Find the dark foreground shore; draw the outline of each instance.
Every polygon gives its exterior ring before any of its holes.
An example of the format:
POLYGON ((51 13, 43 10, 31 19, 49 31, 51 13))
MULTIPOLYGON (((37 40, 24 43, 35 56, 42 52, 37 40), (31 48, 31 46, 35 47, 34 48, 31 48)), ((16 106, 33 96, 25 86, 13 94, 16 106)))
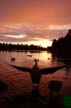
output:
POLYGON ((0 81, 4 82, 6 85, 7 83, 8 89, 4 90, 0 92, 0 108, 12 108, 10 107, 15 108, 13 107, 18 108, 37 108, 35 107, 44 108, 52 108, 56 107, 59 108, 63 108, 64 96, 66 96, 71 95, 71 86, 67 84, 70 83, 70 80, 67 80, 65 84, 64 79, 59 79, 56 77, 54 77, 54 80, 57 80, 62 82, 63 84, 61 89, 58 95, 57 96, 50 99, 49 97, 50 93, 50 91, 48 87, 46 87, 46 85, 42 80, 43 80, 45 79, 48 86, 48 84, 52 79, 52 77, 49 77, 47 81, 46 78, 47 80, 46 76, 42 76, 41 83, 40 81, 39 94, 38 96, 36 92, 33 94, 32 88, 32 83, 29 73, 24 73, 23 71, 23 73, 17 70, 6 63, 4 62, 0 62, 0 81), (54 103, 56 105, 53 107, 54 103), (36 98, 37 97, 39 98, 36 98))

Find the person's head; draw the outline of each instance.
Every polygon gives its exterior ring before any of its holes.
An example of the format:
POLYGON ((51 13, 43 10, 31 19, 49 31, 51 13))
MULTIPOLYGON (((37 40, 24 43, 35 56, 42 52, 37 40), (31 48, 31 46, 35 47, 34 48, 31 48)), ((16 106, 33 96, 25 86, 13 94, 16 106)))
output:
POLYGON ((37 63, 39 60, 40 59, 35 59, 33 60, 37 63))

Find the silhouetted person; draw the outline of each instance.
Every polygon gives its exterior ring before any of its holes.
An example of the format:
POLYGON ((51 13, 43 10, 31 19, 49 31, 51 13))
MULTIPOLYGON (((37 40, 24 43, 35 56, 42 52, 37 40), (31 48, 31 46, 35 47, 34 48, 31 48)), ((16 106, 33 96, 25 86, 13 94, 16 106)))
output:
POLYGON ((60 108, 59 96, 59 92, 62 86, 62 82, 60 81, 53 80, 49 82, 48 86, 50 90, 50 93, 48 106, 51 108, 60 108), (54 94, 55 92, 55 96, 54 94))
POLYGON ((31 71, 31 73, 30 73, 33 84, 33 88, 38 87, 39 87, 39 85, 41 77, 41 72, 39 68, 37 63, 38 63, 39 60, 34 59, 35 63, 31 71))
POLYGON ((51 74, 57 71, 58 70, 59 70, 65 67, 65 65, 63 66, 59 66, 47 68, 40 69, 38 66, 38 61, 40 60, 34 59, 35 63, 33 67, 33 68, 22 67, 16 66, 12 66, 21 71, 29 72, 33 83, 33 89, 34 87, 37 88, 39 87, 39 85, 41 77, 42 73, 43 74, 47 75, 45 74, 51 74))

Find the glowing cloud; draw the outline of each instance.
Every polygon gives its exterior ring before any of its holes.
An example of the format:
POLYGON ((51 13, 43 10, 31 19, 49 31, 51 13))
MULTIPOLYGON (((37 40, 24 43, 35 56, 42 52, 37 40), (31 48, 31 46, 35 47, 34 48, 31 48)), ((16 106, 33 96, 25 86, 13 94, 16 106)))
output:
POLYGON ((5 35, 6 37, 15 38, 23 38, 27 36, 25 35, 7 35, 9 34, 5 35))
POLYGON ((46 29, 53 30, 66 30, 71 29, 71 25, 51 25, 46 29))

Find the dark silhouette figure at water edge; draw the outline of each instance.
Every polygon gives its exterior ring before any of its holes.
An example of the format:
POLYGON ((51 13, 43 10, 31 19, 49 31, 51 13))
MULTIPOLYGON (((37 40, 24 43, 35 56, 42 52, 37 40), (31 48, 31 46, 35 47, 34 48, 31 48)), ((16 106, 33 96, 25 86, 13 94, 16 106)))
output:
POLYGON ((61 108, 60 105, 61 104, 60 101, 60 95, 59 91, 61 90, 62 86, 62 82, 60 81, 55 80, 51 80, 48 84, 48 88, 50 91, 50 95, 49 93, 48 97, 44 96, 41 95, 38 88, 33 89, 31 93, 21 94, 19 94, 13 97, 13 99, 12 103, 15 103, 15 105, 19 106, 17 105, 21 106, 21 105, 25 108, 61 108), (53 94, 56 92, 56 95, 53 94))
POLYGON ((34 65, 32 68, 22 67, 12 65, 13 67, 21 71, 25 72, 29 72, 33 83, 33 87, 39 87, 40 79, 41 79, 41 75, 43 75, 44 73, 44 75, 48 74, 52 74, 57 71, 65 67, 65 65, 63 66, 59 66, 47 68, 40 69, 38 66, 38 61, 40 60, 34 59, 35 64, 34 65))
POLYGON ((61 66, 59 66, 47 68, 40 69, 38 65, 39 60, 38 59, 34 59, 35 64, 34 65, 32 68, 25 67, 21 67, 12 65, 13 67, 23 72, 29 72, 31 77, 31 79, 33 83, 33 88, 31 93, 29 93, 23 94, 25 93, 21 94, 17 94, 12 98, 14 99, 10 100, 10 103, 15 103, 17 106, 17 104, 25 106, 23 107, 26 108, 37 108, 35 107, 40 108, 41 105, 41 108, 47 108, 49 106, 51 108, 55 108, 51 106, 52 102, 54 106, 57 106, 59 103, 60 102, 56 99, 60 98, 57 96, 54 97, 53 94, 54 92, 58 92, 59 91, 61 87, 60 85, 61 83, 55 81, 53 82, 52 80, 52 84, 48 84, 51 86, 47 87, 50 89, 50 94, 46 99, 44 95, 43 97, 39 91, 39 86, 41 78, 41 74, 42 75, 52 74, 58 70, 62 69, 62 68, 66 67, 65 65, 61 66), (55 105, 55 101, 57 104, 57 105, 55 105), (57 100, 57 103, 56 101, 57 100))

